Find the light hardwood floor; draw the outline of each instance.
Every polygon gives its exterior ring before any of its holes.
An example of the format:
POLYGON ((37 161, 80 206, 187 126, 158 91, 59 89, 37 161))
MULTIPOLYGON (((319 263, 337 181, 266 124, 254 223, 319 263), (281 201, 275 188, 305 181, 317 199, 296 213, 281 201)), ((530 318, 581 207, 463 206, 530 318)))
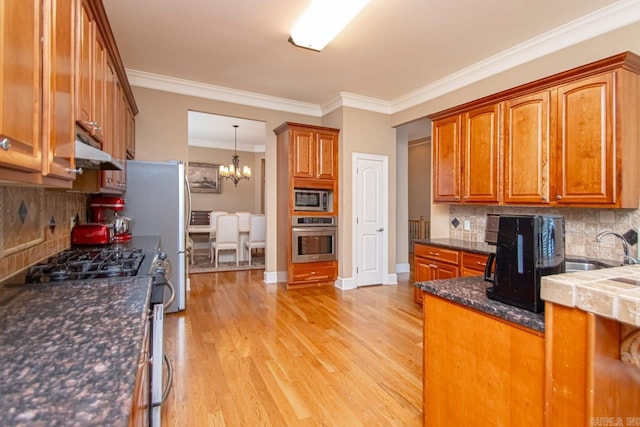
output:
POLYGON ((163 426, 422 426, 422 311, 413 301, 409 274, 400 275, 398 286, 377 286, 341 291, 333 287, 312 288, 286 291, 282 285, 266 285, 262 282, 263 270, 193 274, 185 312, 165 316, 165 346, 175 369, 173 388, 163 409, 163 426))

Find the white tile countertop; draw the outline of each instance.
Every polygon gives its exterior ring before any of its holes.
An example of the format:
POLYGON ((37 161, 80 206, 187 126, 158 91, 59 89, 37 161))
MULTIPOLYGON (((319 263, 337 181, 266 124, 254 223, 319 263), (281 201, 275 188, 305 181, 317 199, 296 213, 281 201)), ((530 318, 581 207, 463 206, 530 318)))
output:
POLYGON ((638 327, 640 327, 640 264, 580 272, 568 273, 541 277, 541 296, 543 300, 570 307, 576 307, 582 310, 638 327))

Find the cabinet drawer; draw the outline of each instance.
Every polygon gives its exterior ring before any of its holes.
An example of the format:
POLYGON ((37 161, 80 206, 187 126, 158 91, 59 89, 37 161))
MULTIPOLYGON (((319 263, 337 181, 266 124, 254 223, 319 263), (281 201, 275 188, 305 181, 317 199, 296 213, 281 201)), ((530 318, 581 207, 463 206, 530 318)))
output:
POLYGON ((434 259, 444 262, 455 264, 457 265, 459 261, 459 252, 454 250, 445 249, 440 247, 432 246, 428 245, 416 244, 414 248, 414 255, 416 256, 434 259))
POLYGON ((304 282, 319 282, 335 280, 337 275, 336 270, 336 262, 318 262, 316 263, 310 263, 294 264, 292 267, 292 276, 289 280, 289 282, 297 283, 304 282))
POLYGON ((469 269, 480 270, 484 271, 486 264, 488 255, 468 252, 463 252, 463 267, 469 269))

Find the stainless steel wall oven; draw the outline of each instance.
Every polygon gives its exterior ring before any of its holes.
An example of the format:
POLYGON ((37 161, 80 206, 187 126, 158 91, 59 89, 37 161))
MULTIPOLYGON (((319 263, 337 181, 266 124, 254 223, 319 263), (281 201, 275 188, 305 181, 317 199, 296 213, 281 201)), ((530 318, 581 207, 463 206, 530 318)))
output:
POLYGON ((337 222, 336 217, 293 216, 292 221, 292 263, 327 261, 337 260, 337 222))

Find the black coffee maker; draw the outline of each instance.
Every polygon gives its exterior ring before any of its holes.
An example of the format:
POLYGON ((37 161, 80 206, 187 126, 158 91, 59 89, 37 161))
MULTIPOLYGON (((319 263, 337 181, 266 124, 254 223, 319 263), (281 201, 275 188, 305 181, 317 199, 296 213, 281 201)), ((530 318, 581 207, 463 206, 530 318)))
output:
POLYGON ((488 231, 485 235, 485 242, 496 245, 496 253, 489 256, 485 272, 485 280, 494 283, 486 292, 488 298, 538 313, 544 311, 544 303, 540 297, 540 284, 542 276, 563 273, 565 253, 565 224, 563 216, 549 215, 500 215, 487 219, 488 231), (489 275, 495 260, 494 276, 489 275), (495 226, 497 218, 497 234, 491 225, 495 226))

